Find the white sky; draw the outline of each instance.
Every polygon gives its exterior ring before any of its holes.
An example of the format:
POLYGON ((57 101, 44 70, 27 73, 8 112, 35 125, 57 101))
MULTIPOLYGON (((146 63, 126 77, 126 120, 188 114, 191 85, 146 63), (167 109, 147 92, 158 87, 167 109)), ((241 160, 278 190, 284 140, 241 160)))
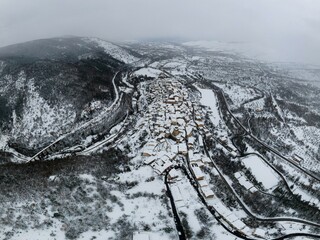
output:
POLYGON ((257 43, 278 52, 289 60, 296 60, 320 64, 320 23, 320 0, 0 0, 0 46, 36 39, 65 35, 94 36, 112 40, 126 40, 131 39, 176 37, 197 40, 241 41, 257 43))

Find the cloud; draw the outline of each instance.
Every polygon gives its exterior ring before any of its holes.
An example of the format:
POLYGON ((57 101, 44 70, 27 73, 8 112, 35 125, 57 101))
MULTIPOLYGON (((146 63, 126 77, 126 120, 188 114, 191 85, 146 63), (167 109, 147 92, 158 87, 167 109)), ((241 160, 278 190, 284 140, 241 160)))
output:
POLYGON ((320 50, 317 43, 320 38, 319 28, 320 24, 320 1, 316 0, 94 0, 90 1, 84 0, 0 0, 0 46, 34 39, 66 35, 95 36, 112 40, 176 37, 185 38, 194 40, 209 39, 224 41, 251 41, 276 50, 284 52, 289 58, 302 57, 307 61, 320 62, 312 52, 320 50))

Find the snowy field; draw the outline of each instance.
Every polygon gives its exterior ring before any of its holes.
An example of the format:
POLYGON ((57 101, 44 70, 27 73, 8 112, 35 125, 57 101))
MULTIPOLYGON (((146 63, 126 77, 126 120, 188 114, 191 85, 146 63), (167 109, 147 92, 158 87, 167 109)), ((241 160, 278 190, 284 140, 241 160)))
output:
POLYGON ((201 97, 200 103, 203 105, 208 106, 211 108, 212 114, 210 117, 211 120, 213 124, 217 126, 220 122, 221 120, 219 112, 218 105, 215 93, 211 90, 209 89, 205 89, 197 88, 201 93, 202 96, 201 97))
MULTIPOLYGON (((292 150, 291 149, 290 153, 286 156, 291 159, 294 154, 296 154, 304 159, 300 164, 303 168, 309 169, 316 172, 320 170, 320 166, 317 160, 317 154, 320 148, 319 142, 320 134, 320 130, 313 126, 296 126, 293 124, 289 124, 290 128, 273 129, 270 133, 279 140, 285 145, 291 146, 292 150), (294 133, 294 138, 290 137, 290 133, 294 133)), ((300 119, 297 120, 300 121, 300 119)))
POLYGON ((240 107, 241 105, 242 104, 251 99, 255 98, 259 96, 254 89, 247 87, 243 87, 238 85, 232 84, 232 85, 224 83, 213 83, 216 85, 224 91, 232 101, 234 106, 236 107, 240 107))
POLYGON ((77 181, 71 194, 64 196, 64 191, 61 187, 60 181, 65 181, 61 179, 71 179, 61 176, 50 176, 48 180, 50 183, 47 192, 41 201, 25 201, 17 203, 1 203, 0 212, 0 218, 2 222, 0 230, 0 239, 24 240, 29 239, 39 240, 46 239, 131 239, 132 233, 148 229, 149 240, 165 239, 177 239, 177 234, 174 225, 173 219, 169 214, 171 210, 163 199, 163 191, 165 187, 162 180, 155 175, 152 169, 147 166, 143 166, 135 170, 121 173, 110 177, 105 181, 97 178, 90 174, 81 174, 72 178, 77 181), (5 237, 11 235, 10 239, 5 237), (13 212, 12 213, 12 209, 17 209, 13 212))
POLYGON ((139 59, 131 55, 126 51, 120 47, 116 45, 106 41, 96 38, 88 38, 87 40, 90 42, 94 42, 104 49, 105 53, 109 54, 110 55, 114 58, 125 63, 132 63, 139 60, 139 59))
POLYGON ((39 142, 39 138, 47 134, 52 132, 56 135, 61 134, 64 128, 73 124, 76 117, 76 113, 71 105, 57 106, 52 107, 49 102, 42 98, 36 90, 35 86, 33 81, 30 81, 27 87, 26 92, 26 106, 22 115, 18 122, 18 118, 15 111, 13 111, 13 129, 10 135, 27 138, 30 146, 35 146, 39 142))
POLYGON ((133 73, 133 74, 137 76, 142 75, 140 76, 154 77, 154 78, 159 76, 159 75, 163 72, 157 69, 149 68, 142 68, 138 70, 133 73))
POLYGON ((291 128, 293 131, 298 140, 301 141, 305 142, 312 150, 316 152, 318 150, 319 144, 320 135, 320 131, 318 128, 311 126, 296 126, 298 127, 293 127, 291 128))
POLYGON ((243 164, 247 167, 245 168, 251 169, 252 174, 254 175, 258 182, 261 182, 266 189, 272 189, 276 187, 279 182, 279 180, 271 168, 265 164, 261 158, 255 155, 251 155, 242 159, 243 164))
POLYGON ((263 110, 265 105, 265 100, 266 99, 262 98, 261 99, 254 101, 249 102, 245 104, 244 105, 245 108, 250 108, 256 111, 263 110))
POLYGON ((196 240, 198 239, 237 240, 239 239, 228 232, 221 226, 211 214, 204 206, 199 199, 196 192, 190 184, 190 182, 185 177, 170 186, 173 196, 176 200, 180 198, 176 196, 179 195, 183 198, 175 202, 179 216, 181 220, 186 219, 190 228, 189 239, 196 240), (181 192, 177 195, 177 190, 181 192), (205 234, 203 237, 203 232, 205 234))

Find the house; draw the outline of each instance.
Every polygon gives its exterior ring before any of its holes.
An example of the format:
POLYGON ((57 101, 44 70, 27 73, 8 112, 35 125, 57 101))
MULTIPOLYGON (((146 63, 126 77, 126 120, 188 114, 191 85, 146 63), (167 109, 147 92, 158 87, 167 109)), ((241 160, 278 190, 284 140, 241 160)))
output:
POLYGON ((201 187, 201 191, 205 198, 212 198, 214 197, 214 193, 213 192, 208 186, 203 186, 205 187, 201 187))
POLYGON ((209 132, 210 133, 205 133, 205 137, 208 139, 212 138, 212 134, 209 132))
POLYGON ((229 216, 231 212, 229 208, 228 208, 220 201, 216 201, 213 203, 214 207, 219 214, 223 216, 227 216, 229 213, 229 216))
POLYGON ((158 77, 160 79, 162 79, 167 78, 166 74, 162 72, 161 72, 158 77))
POLYGON ((246 225, 242 222, 244 221, 242 221, 238 219, 239 220, 237 220, 231 224, 236 228, 234 229, 238 229, 236 230, 240 231, 246 227, 246 225))
POLYGON ((220 137, 219 140, 222 144, 227 144, 227 138, 223 136, 224 137, 220 137))
POLYGON ((194 137, 189 137, 188 140, 188 147, 191 149, 193 149, 194 145, 195 139, 194 137))
POLYGON ((299 164, 303 163, 304 159, 298 155, 296 154, 295 153, 292 157, 292 160, 299 164))
POLYGON ((202 121, 196 120, 195 122, 198 128, 203 128, 204 126, 204 121, 200 120, 202 121))
POLYGON ((192 155, 191 158, 189 154, 189 159, 190 163, 197 163, 201 161, 202 160, 202 156, 199 154, 194 154, 192 151, 192 155))
POLYGON ((232 158, 236 158, 237 156, 237 152, 235 150, 231 150, 233 151, 229 151, 231 152, 229 153, 232 158))
POLYGON ((198 136, 199 147, 203 147, 203 139, 201 135, 198 136))
POLYGON ((178 125, 181 126, 185 126, 186 124, 184 120, 185 119, 178 118, 177 121, 178 125))
POLYGON ((171 161, 162 159, 159 159, 159 160, 152 163, 151 165, 154 169, 159 175, 163 174, 166 170, 173 166, 173 163, 171 161))
POLYGON ((202 119, 202 114, 198 113, 196 113, 195 116, 195 120, 201 121, 202 119))
POLYGON ((142 156, 147 157, 154 156, 155 154, 154 150, 153 152, 153 147, 152 149, 148 148, 144 148, 144 150, 142 152, 142 156))
POLYGON ((203 163, 203 164, 210 165, 212 164, 212 162, 210 158, 205 156, 206 157, 202 157, 202 159, 201 159, 203 163))
POLYGON ((242 177, 241 173, 240 172, 236 172, 234 175, 236 179, 238 179, 242 177))
POLYGON ((177 170, 173 168, 174 169, 171 169, 168 176, 169 180, 175 179, 179 177, 178 171, 177 170))
POLYGON ((207 187, 208 186, 208 182, 204 179, 202 180, 198 180, 198 183, 200 187, 207 187))
POLYGON ((260 237, 260 238, 264 238, 266 233, 266 231, 262 229, 255 229, 253 232, 253 236, 260 237))
POLYGON ((157 158, 156 156, 151 156, 147 157, 144 161, 144 163, 148 165, 154 162, 157 158))
POLYGON ((159 132, 157 136, 156 134, 156 139, 161 142, 163 140, 164 140, 166 134, 164 132, 160 132, 160 134, 159 132))
POLYGON ((177 125, 176 127, 172 127, 171 130, 171 135, 175 137, 176 136, 180 133, 179 127, 178 129, 177 125))
POLYGON ((204 179, 204 175, 203 173, 197 164, 193 163, 192 165, 191 163, 191 169, 194 175, 197 180, 202 180, 204 179))
POLYGON ((178 123, 176 116, 172 117, 171 118, 171 125, 177 125, 178 123))
POLYGON ((178 153, 177 151, 176 153, 170 152, 166 152, 165 156, 169 157, 168 158, 168 159, 173 160, 175 159, 178 153))
POLYGON ((175 202, 183 201, 183 198, 179 187, 177 186, 172 186, 171 188, 171 192, 173 196, 175 202))
POLYGON ((178 145, 171 145, 171 152, 175 154, 178 154, 179 152, 179 150, 178 145))
POLYGON ((158 144, 156 140, 155 139, 151 139, 144 145, 147 146, 154 147, 158 144))
POLYGON ((165 103, 170 104, 176 104, 176 100, 174 99, 169 99, 171 98, 167 99, 163 102, 165 103))
POLYGON ((187 145, 184 143, 180 143, 178 146, 178 150, 179 154, 187 155, 188 153, 187 145))
POLYGON ((239 219, 235 214, 231 212, 231 213, 224 217, 226 218, 226 219, 230 224, 235 222, 239 219))

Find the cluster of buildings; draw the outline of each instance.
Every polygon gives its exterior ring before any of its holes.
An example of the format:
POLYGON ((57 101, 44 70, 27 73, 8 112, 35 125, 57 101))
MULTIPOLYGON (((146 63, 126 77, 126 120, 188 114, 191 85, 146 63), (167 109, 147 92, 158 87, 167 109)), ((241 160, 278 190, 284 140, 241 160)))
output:
POLYGON ((304 159, 298 155, 296 154, 294 154, 291 159, 296 163, 300 165, 304 162, 304 159))
MULTIPOLYGON (((174 195, 174 200, 178 208, 184 206, 185 190, 179 187, 182 181, 178 182, 181 173, 175 169, 176 166, 181 165, 187 166, 209 207, 214 209, 216 215, 233 228, 233 230, 246 235, 250 234, 258 238, 262 238, 269 234, 268 230, 248 227, 245 223, 243 213, 233 211, 217 198, 211 189, 208 182, 207 175, 204 171, 205 166, 212 166, 211 158, 205 156, 204 151, 204 139, 215 139, 215 147, 222 150, 226 154, 233 158, 237 158, 238 151, 228 137, 228 133, 224 128, 219 126, 215 127, 214 137, 211 132, 206 126, 205 121, 207 114, 210 115, 210 109, 206 109, 197 102, 193 101, 192 97, 184 85, 174 79, 163 78, 149 84, 148 93, 153 101, 149 106, 148 110, 145 115, 146 124, 150 133, 150 137, 143 147, 142 154, 144 163, 151 166, 158 175, 169 174, 169 179, 173 182, 170 186, 171 191, 174 195)), ((258 191, 257 187, 250 181, 244 173, 239 171, 234 174, 235 177, 240 184, 250 192, 254 193, 258 191)), ((289 160, 297 164, 302 164, 305 160, 295 153, 289 160)), ((315 206, 319 206, 319 200, 310 198, 309 202, 315 206)), ((142 233, 138 236, 148 239, 146 234, 142 233)))
POLYGON ((242 172, 237 172, 235 173, 235 177, 239 182, 239 183, 249 191, 252 193, 256 192, 257 190, 255 186, 250 182, 242 172))
POLYGON ((156 81, 149 86, 149 91, 154 100, 145 116, 148 122, 151 137, 144 146, 142 154, 145 158, 144 163, 153 167, 154 171, 160 175, 170 170, 169 177, 172 179, 178 178, 178 174, 173 167, 178 164, 187 164, 203 194, 207 198, 213 197, 213 193, 205 179, 205 176, 202 170, 204 166, 212 164, 210 159, 202 154, 203 148, 203 141, 202 136, 211 137, 210 131, 205 127, 204 120, 206 112, 197 104, 190 100, 187 89, 179 82, 175 80, 165 79, 167 80, 156 81))
MULTIPOLYGON (((214 138, 218 146, 229 155, 234 158, 237 156, 237 151, 228 138, 222 134, 214 137, 205 124, 205 118, 206 114, 210 114, 210 109, 206 110, 196 102, 192 101, 187 89, 178 81, 166 78, 150 83, 148 91, 153 101, 149 106, 148 110, 145 115, 146 125, 149 127, 150 137, 143 147, 142 154, 145 164, 150 165, 158 175, 162 175, 168 173, 169 178, 173 183, 178 180, 181 175, 174 167, 180 164, 186 165, 192 174, 201 193, 206 199, 209 206, 213 207, 218 215, 227 223, 237 231, 244 234, 250 232, 253 236, 260 237, 265 235, 264 231, 256 229, 250 229, 242 220, 242 219, 229 209, 226 205, 216 198, 208 183, 207 175, 203 171, 204 167, 213 165, 211 159, 204 154, 203 138, 209 139, 214 138)), ((178 208, 184 206, 184 190, 180 189, 178 182, 171 184, 171 190, 174 195, 174 200, 178 208)), ((242 185, 252 192, 258 191, 253 185, 241 172, 237 172, 235 176, 242 185)))
MULTIPOLYGON (((261 237, 264 233, 256 232, 252 232, 238 216, 216 198, 214 193, 211 189, 203 171, 203 167, 212 165, 211 159, 203 154, 204 149, 203 142, 203 137, 209 138, 213 137, 205 125, 205 117, 207 112, 195 102, 191 101, 189 97, 188 92, 179 81, 164 79, 166 80, 156 81, 150 84, 149 91, 154 101, 150 106, 145 116, 149 127, 151 137, 144 146, 142 152, 144 159, 144 163, 151 166, 157 174, 161 175, 169 172, 169 178, 173 181, 179 179, 179 172, 173 167, 179 164, 183 164, 187 165, 195 180, 197 185, 203 196, 207 199, 209 206, 213 207, 216 211, 228 224, 241 233, 251 232, 254 236, 261 237)), ((174 194, 174 199, 177 207, 184 207, 184 196, 183 192, 178 185, 172 184, 171 190, 174 194)), ((216 138, 220 146, 228 152, 231 157, 236 157, 236 150, 229 143, 228 139, 222 135, 216 138)), ((240 183, 253 192, 257 190, 241 173, 237 173, 236 176, 240 183)))

